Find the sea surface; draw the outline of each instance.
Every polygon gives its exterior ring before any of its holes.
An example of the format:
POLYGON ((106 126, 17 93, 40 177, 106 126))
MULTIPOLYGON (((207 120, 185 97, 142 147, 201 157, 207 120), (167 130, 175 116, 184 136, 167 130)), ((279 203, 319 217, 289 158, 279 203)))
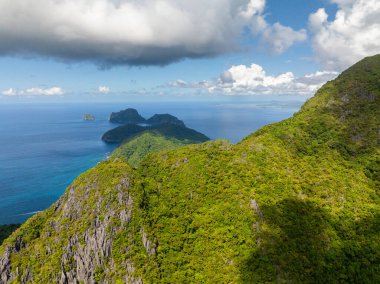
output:
POLYGON ((156 113, 169 113, 183 120, 187 126, 203 133, 213 139, 226 138, 235 144, 246 136, 264 125, 282 120, 289 117, 299 110, 305 98, 289 100, 281 99, 258 99, 216 102, 131 103, 69 103, 41 104, 31 103, 27 104, 15 103, 0 104, 0 224, 21 223, 25 221, 34 214, 51 206, 64 192, 67 186, 79 175, 106 158, 115 147, 102 142, 101 137, 104 132, 117 126, 109 123, 108 118, 111 112, 131 107, 136 108, 143 116, 147 118, 156 113), (96 121, 83 121, 82 116, 86 113, 91 113, 96 117, 96 121))

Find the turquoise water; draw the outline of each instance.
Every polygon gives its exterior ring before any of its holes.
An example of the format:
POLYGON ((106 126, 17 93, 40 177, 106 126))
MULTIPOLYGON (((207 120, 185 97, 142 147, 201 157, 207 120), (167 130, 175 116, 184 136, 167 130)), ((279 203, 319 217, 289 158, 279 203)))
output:
POLYGON ((185 103, 170 103, 68 104, 0 104, 0 224, 19 223, 23 222, 36 212, 46 209, 62 195, 66 187, 80 174, 105 159, 115 146, 105 145, 101 140, 102 133, 116 126, 108 122, 109 113, 129 107, 136 107, 141 114, 147 118, 155 113, 170 113, 183 120, 188 127, 193 128, 207 135, 212 139, 226 138, 235 143, 262 126, 271 123, 287 118, 298 110, 303 100, 285 101, 281 100, 273 101, 259 99, 241 102, 185 103), (95 115, 96 121, 82 121, 83 113, 90 113, 95 115))

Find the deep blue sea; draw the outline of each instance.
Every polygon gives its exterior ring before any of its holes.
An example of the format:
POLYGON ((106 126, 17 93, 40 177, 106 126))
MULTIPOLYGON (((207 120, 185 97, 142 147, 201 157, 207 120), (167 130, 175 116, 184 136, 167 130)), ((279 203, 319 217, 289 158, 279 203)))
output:
POLYGON ((23 222, 36 212, 46 209, 62 195, 69 184, 80 174, 105 159, 115 146, 105 145, 101 140, 102 133, 116 126, 108 122, 109 113, 130 107, 136 108, 143 116, 147 118, 156 113, 169 113, 183 120, 187 126, 203 133, 213 139, 225 138, 235 143, 262 126, 285 119, 298 110, 305 98, 291 100, 279 99, 273 100, 258 98, 247 100, 196 103, 192 102, 170 103, 111 103, 107 104, 95 103, 80 103, 30 104, 12 103, 0 104, 0 224, 19 223, 23 222), (83 121, 82 116, 86 113, 90 113, 96 116, 96 121, 83 121))

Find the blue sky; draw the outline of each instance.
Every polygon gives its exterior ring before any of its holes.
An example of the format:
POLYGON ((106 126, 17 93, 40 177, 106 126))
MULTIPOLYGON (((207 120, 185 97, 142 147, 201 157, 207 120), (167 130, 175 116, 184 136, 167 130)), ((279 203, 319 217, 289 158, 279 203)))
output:
POLYGON ((3 1, 0 16, 0 103, 14 100, 25 101, 38 99, 51 100, 122 100, 126 99, 151 100, 157 98, 161 100, 185 97, 197 99, 219 96, 275 95, 310 96, 325 82, 336 77, 342 70, 363 57, 380 52, 380 8, 377 0, 316 0, 312 1, 294 0, 290 1, 272 0, 232 0, 188 1, 158 0, 137 2, 128 0, 94 0, 92 5, 84 0, 63 0, 58 4, 52 0, 36 0, 26 8, 23 0, 3 1))

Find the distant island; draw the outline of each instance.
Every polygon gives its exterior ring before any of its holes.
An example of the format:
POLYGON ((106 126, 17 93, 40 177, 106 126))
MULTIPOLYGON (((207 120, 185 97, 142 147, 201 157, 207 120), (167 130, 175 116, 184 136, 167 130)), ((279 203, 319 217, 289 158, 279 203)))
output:
POLYGON ((146 119, 140 115, 136 109, 129 108, 127 109, 116 113, 112 113, 109 121, 113 123, 124 124, 108 131, 102 136, 102 140, 107 143, 121 143, 124 141, 144 132, 149 131, 162 135, 180 140, 187 143, 201 143, 210 140, 207 136, 187 127, 183 121, 172 115, 168 114, 155 114, 150 119, 146 119))
POLYGON ((84 114, 82 118, 84 121, 93 121, 95 120, 95 116, 91 114, 84 114))
POLYGON ((180 126, 185 127, 184 122, 180 120, 176 117, 172 115, 168 114, 155 114, 150 119, 146 119, 139 114, 137 110, 132 108, 127 109, 116 112, 111 113, 109 120, 111 123, 122 124, 145 124, 153 126, 164 124, 171 124, 180 126))
POLYGON ((137 110, 129 108, 127 109, 110 115, 110 122, 124 124, 108 131, 102 136, 102 140, 107 143, 114 144, 121 144, 113 153, 111 157, 121 157, 127 160, 132 166, 137 167, 140 163, 149 153, 163 151, 173 150, 186 145, 202 143, 210 140, 208 136, 187 127, 183 121, 172 115, 168 114, 156 114, 147 120, 139 114, 137 110))

